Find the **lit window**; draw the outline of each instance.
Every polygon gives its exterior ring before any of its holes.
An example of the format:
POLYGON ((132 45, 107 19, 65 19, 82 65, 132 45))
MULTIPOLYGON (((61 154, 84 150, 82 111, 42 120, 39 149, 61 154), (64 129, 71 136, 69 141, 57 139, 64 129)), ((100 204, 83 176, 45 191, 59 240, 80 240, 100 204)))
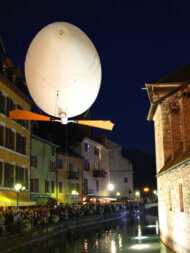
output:
POLYGON ((90 145, 87 143, 85 143, 85 150, 86 152, 90 152, 90 145))
POLYGON ((94 162, 94 169, 96 170, 100 170, 100 162, 94 162))
POLYGON ((90 169, 90 160, 85 159, 84 162, 84 170, 89 171, 90 169))

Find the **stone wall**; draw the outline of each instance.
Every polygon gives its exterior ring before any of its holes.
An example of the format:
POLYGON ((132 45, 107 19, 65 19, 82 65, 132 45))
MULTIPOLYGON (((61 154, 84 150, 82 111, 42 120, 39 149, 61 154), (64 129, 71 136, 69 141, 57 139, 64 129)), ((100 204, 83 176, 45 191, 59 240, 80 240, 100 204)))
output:
POLYGON ((190 86, 186 86, 184 89, 175 91, 176 87, 171 85, 170 89, 166 94, 167 87, 157 85, 157 89, 153 90, 153 98, 165 98, 157 104, 156 110, 153 117, 155 130, 156 157, 159 209, 160 235, 162 241, 169 247, 178 253, 182 253, 190 252, 190 170, 190 86), (174 93, 170 93, 173 89, 174 93))
POLYGON ((185 163, 176 169, 174 169, 158 176, 157 180, 158 184, 159 208, 160 236, 161 240, 169 247, 179 253, 183 253, 190 252, 190 197, 190 160, 189 164, 185 163))

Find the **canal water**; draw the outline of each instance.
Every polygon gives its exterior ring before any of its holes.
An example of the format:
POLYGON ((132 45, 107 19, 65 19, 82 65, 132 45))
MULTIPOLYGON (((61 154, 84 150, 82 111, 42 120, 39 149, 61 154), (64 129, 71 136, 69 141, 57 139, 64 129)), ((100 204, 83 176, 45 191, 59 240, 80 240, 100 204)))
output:
POLYGON ((134 253, 138 252, 145 253, 168 253, 173 251, 168 249, 160 242, 159 237, 158 219, 154 216, 147 215, 143 217, 129 217, 114 221, 105 223, 97 224, 92 226, 80 228, 75 230, 70 238, 65 233, 55 237, 39 243, 20 248, 13 252, 17 253, 21 253, 25 252, 30 253, 99 253, 116 253, 120 252, 125 253, 134 253))

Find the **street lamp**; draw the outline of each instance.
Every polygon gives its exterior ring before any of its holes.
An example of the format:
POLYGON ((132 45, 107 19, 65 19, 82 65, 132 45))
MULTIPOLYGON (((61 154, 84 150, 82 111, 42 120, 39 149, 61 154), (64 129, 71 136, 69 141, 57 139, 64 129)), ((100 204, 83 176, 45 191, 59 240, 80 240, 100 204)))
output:
POLYGON ((75 190, 72 190, 71 194, 73 195, 73 202, 75 205, 75 196, 80 194, 75 190))
POLYGON ((114 185, 110 183, 109 185, 108 183, 108 189, 109 191, 113 191, 114 187, 114 185))
POLYGON ((117 192, 116 195, 119 196, 120 196, 120 192, 117 192))
POLYGON ((143 190, 145 192, 149 192, 150 190, 150 188, 148 187, 144 187, 143 190))
POLYGON ((141 192, 137 191, 135 193, 136 198, 139 199, 140 197, 140 193, 141 192))
POLYGON ((17 212, 19 212, 19 198, 20 190, 24 191, 25 189, 25 187, 18 183, 18 184, 15 185, 15 188, 17 192, 17 212))

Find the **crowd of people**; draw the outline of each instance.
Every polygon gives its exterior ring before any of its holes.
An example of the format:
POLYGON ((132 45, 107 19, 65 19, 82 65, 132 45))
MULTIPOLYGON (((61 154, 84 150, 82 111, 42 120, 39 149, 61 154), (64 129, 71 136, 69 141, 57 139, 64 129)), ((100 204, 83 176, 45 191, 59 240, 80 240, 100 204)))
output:
POLYGON ((50 207, 44 207, 40 206, 36 207, 24 207, 19 209, 19 211, 14 207, 5 210, 1 209, 0 212, 0 234, 4 235, 5 234, 9 234, 22 231, 20 230, 29 230, 33 227, 39 227, 54 223, 67 221, 76 217, 82 217, 92 215, 102 215, 112 213, 120 212, 126 210, 126 204, 101 204, 71 205, 67 205, 63 205, 50 207))

